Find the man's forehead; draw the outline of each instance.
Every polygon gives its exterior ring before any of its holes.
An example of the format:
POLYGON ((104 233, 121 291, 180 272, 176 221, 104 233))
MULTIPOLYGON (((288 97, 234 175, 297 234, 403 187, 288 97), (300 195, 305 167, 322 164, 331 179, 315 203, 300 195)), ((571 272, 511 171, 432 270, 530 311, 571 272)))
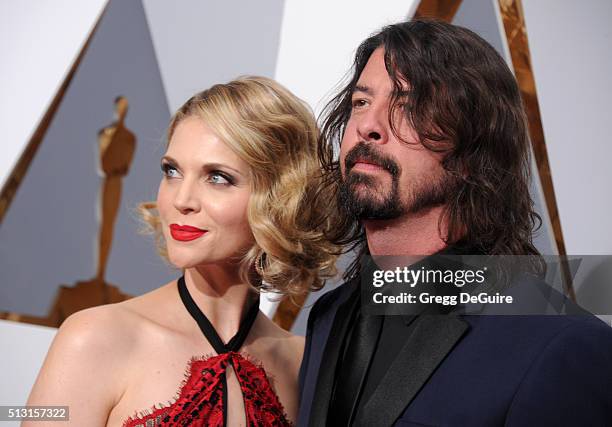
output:
POLYGON ((368 95, 373 95, 373 89, 365 84, 361 84, 358 82, 353 89, 353 93, 359 92, 368 95))
MULTIPOLYGON (((394 78, 390 75, 385 62, 384 52, 384 48, 379 47, 371 54, 354 87, 352 92, 368 95, 383 94, 391 94, 394 89, 394 78)), ((401 75, 396 77, 402 86, 400 95, 408 94, 409 89, 409 85, 401 75)))
POLYGON ((410 95, 410 87, 408 83, 406 83, 404 79, 400 79, 402 88, 396 92, 390 76, 387 75, 388 80, 381 84, 372 84, 366 79, 359 79, 352 91, 353 94, 363 94, 368 96, 372 96, 380 94, 385 94, 390 95, 395 92, 397 96, 401 97, 410 95))

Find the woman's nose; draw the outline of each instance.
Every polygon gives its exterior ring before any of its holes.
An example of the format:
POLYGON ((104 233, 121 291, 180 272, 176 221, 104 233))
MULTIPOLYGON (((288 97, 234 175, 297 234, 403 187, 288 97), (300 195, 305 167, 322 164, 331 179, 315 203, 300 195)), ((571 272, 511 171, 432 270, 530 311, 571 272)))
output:
POLYGON ((183 180, 174 199, 174 204, 175 208, 183 214, 188 214, 191 212, 198 212, 200 209, 200 205, 199 200, 197 196, 196 189, 196 183, 188 180, 183 180))

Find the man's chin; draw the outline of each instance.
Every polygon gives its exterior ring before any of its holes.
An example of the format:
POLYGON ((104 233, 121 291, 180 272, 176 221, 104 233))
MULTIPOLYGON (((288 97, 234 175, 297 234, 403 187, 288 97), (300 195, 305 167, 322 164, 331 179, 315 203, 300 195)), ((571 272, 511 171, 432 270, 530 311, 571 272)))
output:
POLYGON ((349 175, 349 179, 341 185, 339 196, 339 201, 347 214, 359 220, 366 219, 387 219, 401 215, 401 204, 393 194, 392 188, 390 188, 378 179, 373 179, 369 176, 363 177, 362 174, 354 173, 354 175, 349 175))
POLYGON ((391 177, 386 171, 370 172, 362 171, 358 171, 352 170, 347 176, 345 181, 351 186, 357 186, 355 185, 364 186, 374 186, 389 185, 392 181, 391 177))
POLYGON ((371 208, 366 208, 359 212, 359 214, 354 216, 358 221, 384 221, 393 220, 399 218, 403 215, 403 212, 396 209, 391 208, 369 207, 371 208))
POLYGON ((350 215, 359 220, 369 220, 394 219, 402 215, 403 211, 397 203, 377 197, 360 197, 354 193, 350 201, 349 199, 344 205, 350 215))
POLYGON ((378 196, 363 192, 363 193, 356 192, 358 193, 353 193, 351 204, 356 207, 362 209, 382 209, 388 202, 382 198, 378 196))
POLYGON ((378 179, 370 177, 365 177, 368 179, 358 180, 354 180, 348 184, 348 191, 353 199, 359 199, 370 200, 374 202, 384 203, 384 199, 388 197, 392 189, 392 184, 383 179, 378 179))

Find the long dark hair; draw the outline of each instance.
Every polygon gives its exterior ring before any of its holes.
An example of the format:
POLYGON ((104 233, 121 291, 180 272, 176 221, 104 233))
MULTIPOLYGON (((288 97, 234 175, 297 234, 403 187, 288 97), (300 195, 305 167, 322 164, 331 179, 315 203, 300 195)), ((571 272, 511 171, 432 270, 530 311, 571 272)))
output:
MULTIPOLYGON (((351 80, 327 105, 323 112, 323 127, 318 149, 328 186, 337 186, 341 178, 337 156, 338 148, 351 113, 351 97, 360 75, 374 50, 380 47, 384 48, 385 63, 394 87, 389 114, 389 123, 396 134, 391 118, 395 110, 402 109, 422 145, 431 150, 445 153, 442 163, 444 170, 459 180, 458 190, 451 194, 442 217, 448 225, 447 243, 491 255, 539 255, 532 242, 533 231, 541 225, 541 219, 535 211, 529 191, 530 169, 530 150, 525 111, 515 78, 500 55, 485 41, 470 30, 442 22, 427 20, 414 20, 388 26, 364 41, 357 50, 351 80), (410 86, 406 98, 405 81, 410 86)), ((356 219, 349 216, 339 206, 336 231, 329 239, 361 254, 367 254, 364 230, 356 219)), ((345 274, 345 279, 353 276, 359 269, 359 256, 345 274)))

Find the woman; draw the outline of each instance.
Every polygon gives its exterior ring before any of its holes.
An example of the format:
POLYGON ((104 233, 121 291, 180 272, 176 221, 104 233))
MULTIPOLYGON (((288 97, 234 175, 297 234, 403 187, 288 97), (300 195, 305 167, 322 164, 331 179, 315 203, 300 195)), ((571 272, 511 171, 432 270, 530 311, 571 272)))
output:
POLYGON ((321 179, 316 158, 317 125, 308 108, 282 86, 266 78, 248 77, 210 88, 187 101, 172 118, 169 128, 167 150, 161 161, 162 177, 156 202, 141 205, 144 218, 157 234, 161 254, 184 273, 181 277, 149 293, 124 302, 81 311, 66 319, 54 340, 29 399, 28 405, 69 405, 72 425, 146 426, 165 425, 287 425, 297 417, 297 377, 303 350, 303 339, 282 330, 258 310, 259 288, 295 296, 322 287, 322 277, 333 275, 338 248, 327 243, 328 213, 315 196, 321 179))

